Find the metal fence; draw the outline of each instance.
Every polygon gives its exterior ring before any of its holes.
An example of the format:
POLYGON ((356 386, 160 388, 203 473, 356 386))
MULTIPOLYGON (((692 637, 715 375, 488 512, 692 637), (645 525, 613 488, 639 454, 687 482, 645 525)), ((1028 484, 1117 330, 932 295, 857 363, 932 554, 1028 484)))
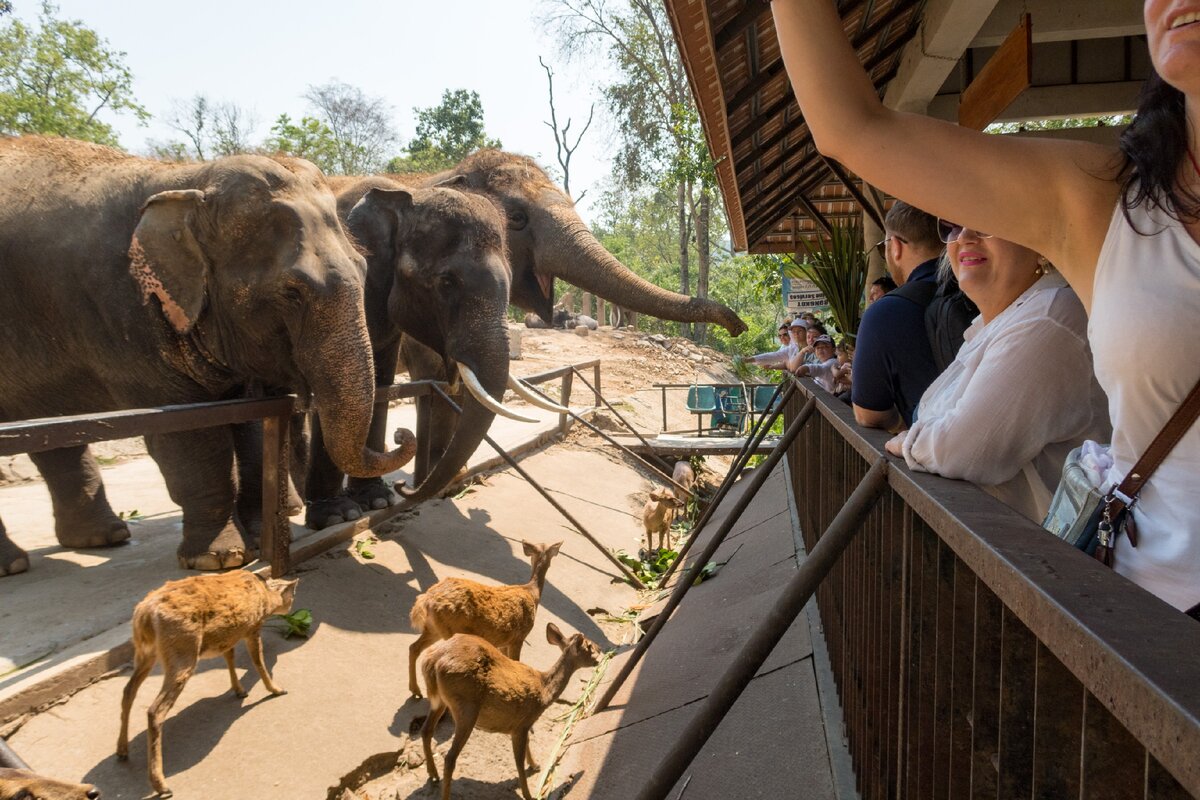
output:
MULTIPOLYGON (((262 420, 263 426, 263 493, 261 559, 271 565, 271 576, 282 577, 296 564, 323 552, 357 532, 359 526, 350 526, 293 547, 287 509, 291 419, 296 407, 294 395, 271 398, 234 400, 19 421, 0 424, 0 456, 39 452, 149 434, 161 434, 262 420)), ((417 406, 417 443, 427 442, 430 404, 441 400, 438 390, 446 385, 433 381, 418 381, 377 388, 375 403, 384 406, 397 399, 414 398, 417 406)), ((535 385, 559 380, 560 403, 569 405, 575 373, 591 368, 596 406, 600 404, 600 360, 591 360, 523 377, 522 382, 535 385)), ((429 469, 427 447, 419 447, 414 463, 415 480, 419 481, 429 469)), ((402 510, 398 507, 368 515, 363 521, 373 525, 402 510)), ((559 414, 560 431, 565 432, 571 421, 567 414, 559 414)))
MULTIPOLYGON (((816 593, 843 716, 845 733, 862 798, 1200 798, 1200 625, 1049 534, 968 483, 912 472, 893 460, 887 472, 887 484, 856 536, 816 593)), ((793 488, 807 550, 811 550, 883 450, 887 433, 858 429, 848 406, 816 390, 817 410, 788 452, 793 488)), ((807 388, 790 401, 786 418, 793 419, 812 390, 807 388)))

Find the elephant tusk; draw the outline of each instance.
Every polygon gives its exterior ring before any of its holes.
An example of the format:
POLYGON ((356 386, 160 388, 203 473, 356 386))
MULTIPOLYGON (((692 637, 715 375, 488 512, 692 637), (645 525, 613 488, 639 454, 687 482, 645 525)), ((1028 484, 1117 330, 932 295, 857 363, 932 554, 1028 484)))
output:
POLYGON ((561 414, 570 413, 569 409, 539 395, 528 387, 520 380, 510 375, 508 384, 510 389, 521 398, 533 405, 546 410, 561 414))
POLYGON ((475 374, 465 364, 459 363, 459 373, 466 387, 480 404, 492 412, 518 421, 536 423, 539 419, 523 416, 507 408, 490 396, 481 384, 475 374))

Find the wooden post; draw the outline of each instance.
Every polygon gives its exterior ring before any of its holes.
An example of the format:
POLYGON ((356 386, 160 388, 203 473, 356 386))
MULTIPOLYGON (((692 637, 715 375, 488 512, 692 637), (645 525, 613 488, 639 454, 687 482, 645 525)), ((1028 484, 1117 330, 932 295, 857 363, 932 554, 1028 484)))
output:
MULTIPOLYGON (((560 400, 561 405, 569 408, 571 392, 573 380, 573 372, 568 371, 563 374, 561 379, 560 400)), ((570 421, 570 417, 562 412, 559 416, 559 428, 560 434, 565 435, 569 429, 570 421)))
POLYGON ((606 303, 603 298, 597 297, 597 315, 594 317, 597 321, 598 325, 603 325, 607 324, 606 319, 606 303))
POLYGON ((280 416, 266 417, 263 421, 263 452, 262 529, 260 539, 260 546, 262 559, 270 563, 272 577, 281 578, 290 568, 290 550, 291 538, 290 523, 286 514, 289 470, 289 453, 290 413, 280 416))
POLYGON ((593 316, 592 307, 592 294, 588 292, 583 292, 581 296, 581 306, 579 312, 589 316, 593 316))

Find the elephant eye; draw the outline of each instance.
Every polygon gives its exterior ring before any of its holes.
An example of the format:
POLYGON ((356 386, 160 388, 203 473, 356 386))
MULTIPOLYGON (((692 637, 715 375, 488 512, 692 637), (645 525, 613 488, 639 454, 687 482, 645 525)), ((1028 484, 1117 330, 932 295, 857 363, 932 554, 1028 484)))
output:
POLYGON ((458 279, 453 273, 442 273, 438 278, 438 288, 443 291, 452 291, 458 288, 458 279))
POLYGON ((508 222, 508 227, 513 230, 520 230, 524 228, 528 221, 527 215, 520 209, 509 212, 507 216, 508 222))

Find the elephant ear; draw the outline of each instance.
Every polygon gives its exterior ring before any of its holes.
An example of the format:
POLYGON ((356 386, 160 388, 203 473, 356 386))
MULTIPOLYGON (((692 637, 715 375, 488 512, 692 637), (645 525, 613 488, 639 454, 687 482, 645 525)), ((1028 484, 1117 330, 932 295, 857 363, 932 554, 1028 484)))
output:
POLYGON ((143 304, 149 304, 151 297, 157 298, 163 314, 179 334, 186 334, 193 328, 204 306, 209 270, 208 261, 194 233, 192 224, 194 216, 205 202, 203 192, 193 189, 164 191, 150 197, 142 207, 140 218, 129 247, 130 272, 141 288, 143 304))
POLYGON ((371 188, 353 208, 347 218, 347 226, 352 235, 374 256, 389 265, 395 263, 398 252, 397 242, 406 235, 413 217, 415 205, 412 193, 403 189, 371 188))
POLYGON ((465 189, 468 185, 468 179, 466 175, 460 174, 455 174, 432 185, 432 188, 442 188, 465 189))

